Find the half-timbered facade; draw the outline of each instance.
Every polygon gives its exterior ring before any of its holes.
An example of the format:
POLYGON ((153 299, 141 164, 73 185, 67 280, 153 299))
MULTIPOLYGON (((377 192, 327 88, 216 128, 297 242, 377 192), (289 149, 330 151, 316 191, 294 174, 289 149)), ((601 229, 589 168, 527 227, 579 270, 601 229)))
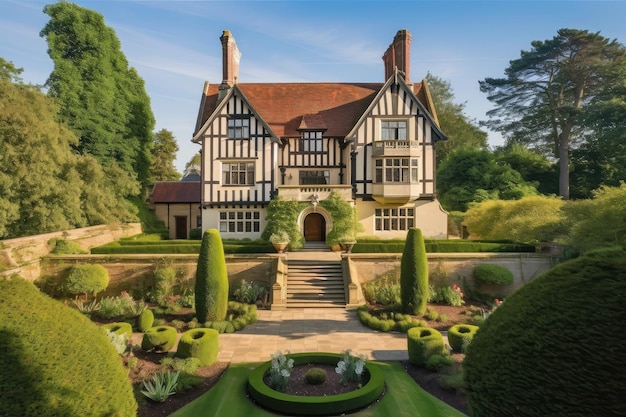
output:
POLYGON ((225 30, 221 38, 223 55, 223 82, 218 85, 205 84, 193 141, 202 145, 202 176, 201 185, 202 229, 217 228, 225 238, 259 238, 265 226, 265 206, 274 198, 311 202, 298 219, 306 241, 323 241, 332 227, 332 216, 316 203, 335 191, 356 207, 359 219, 364 227, 363 235, 387 238, 404 236, 410 227, 420 227, 426 237, 446 238, 447 234, 447 215, 435 197, 435 143, 446 138, 439 128, 427 84, 410 82, 410 34, 403 30, 398 32, 383 58, 385 69, 385 83, 240 83, 238 79, 240 54, 231 33, 225 30))

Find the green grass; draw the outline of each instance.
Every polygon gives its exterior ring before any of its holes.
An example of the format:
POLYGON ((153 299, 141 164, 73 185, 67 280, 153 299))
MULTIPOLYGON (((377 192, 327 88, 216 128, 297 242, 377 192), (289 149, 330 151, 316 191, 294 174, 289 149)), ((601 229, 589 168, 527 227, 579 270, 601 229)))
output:
MULTIPOLYGON (((389 416, 410 417, 464 417, 464 414, 429 394, 418 386, 398 362, 377 362, 383 371, 386 385, 386 392, 381 401, 373 406, 349 415, 353 417, 385 417, 389 416)), ((255 405, 251 400, 246 397, 246 389, 249 372, 259 364, 231 364, 216 386, 205 394, 169 416, 172 417, 191 417, 218 416, 241 417, 273 417, 278 415, 255 405)))

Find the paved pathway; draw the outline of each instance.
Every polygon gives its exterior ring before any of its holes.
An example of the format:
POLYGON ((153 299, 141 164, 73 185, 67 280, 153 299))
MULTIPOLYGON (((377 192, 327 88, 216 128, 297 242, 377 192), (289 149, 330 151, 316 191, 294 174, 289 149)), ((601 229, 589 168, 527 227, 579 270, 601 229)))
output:
POLYGON ((339 308, 321 309, 291 309, 280 311, 258 310, 258 322, 232 334, 221 334, 218 360, 230 362, 261 362, 269 360, 271 354, 278 350, 294 353, 307 352, 323 352, 338 353, 351 348, 354 354, 363 354, 373 360, 408 360, 406 334, 376 332, 362 325, 357 318, 355 311, 339 308))

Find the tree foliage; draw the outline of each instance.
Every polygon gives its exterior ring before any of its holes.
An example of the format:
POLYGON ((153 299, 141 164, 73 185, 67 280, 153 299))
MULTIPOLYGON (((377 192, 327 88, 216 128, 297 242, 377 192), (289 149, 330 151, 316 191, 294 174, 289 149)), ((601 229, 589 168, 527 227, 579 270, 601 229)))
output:
POLYGON ((165 129, 162 129, 156 133, 154 139, 154 145, 152 149, 152 162, 151 168, 152 182, 163 181, 176 181, 180 179, 180 175, 176 170, 174 163, 176 158, 176 154, 179 148, 173 135, 173 133, 165 129))
POLYGON ((422 316, 426 309, 429 294, 428 283, 428 265, 424 239, 420 228, 411 228, 408 232, 401 260, 400 273, 400 291, 402 311, 407 314, 422 316))
POLYGON ((499 163, 503 163, 507 164, 513 169, 520 173, 524 181, 534 185, 540 194, 554 195, 558 195, 558 167, 549 161, 547 158, 536 151, 519 144, 510 144, 510 145, 497 148, 494 152, 495 159, 499 163))
POLYGON ((447 159, 442 162, 437 171, 437 184, 439 198, 442 204, 447 210, 458 211, 464 211, 468 208, 470 203, 499 199, 518 199, 525 196, 538 194, 533 184, 525 181, 519 173, 506 164, 498 164, 494 156, 490 151, 474 149, 459 149, 452 152, 447 159))
POLYGON ((562 210, 565 203, 562 199, 556 197, 538 196, 530 196, 517 200, 493 200, 474 204, 466 212, 463 223, 466 227, 471 239, 492 240, 510 240, 527 243, 559 241, 563 242, 567 237, 569 223, 562 210))
POLYGON ((103 166, 118 165, 125 171, 138 179, 143 186, 147 186, 150 179, 149 173, 153 135, 154 119, 143 81, 134 69, 130 68, 121 48, 120 43, 113 30, 105 25, 103 15, 68 2, 58 2, 44 7, 44 12, 50 16, 50 20, 41 32, 41 36, 45 37, 49 47, 48 52, 54 63, 54 69, 46 83, 49 88, 49 94, 57 99, 61 106, 60 115, 80 140, 72 146, 80 153, 93 155, 103 166))
POLYGON ((436 155, 438 163, 443 160, 454 150, 467 148, 474 149, 487 149, 487 133, 479 129, 479 127, 471 122, 464 113, 465 107, 465 103, 454 103, 455 97, 450 83, 440 78, 428 73, 426 77, 426 81, 431 92, 433 101, 440 127, 447 136, 448 140, 438 142, 436 155))
POLYGON ((135 221, 134 211, 126 205, 124 198, 127 194, 137 193, 138 189, 135 181, 128 178, 127 174, 114 165, 103 169, 93 157, 77 155, 72 152, 71 146, 77 144, 77 139, 64 124, 58 122, 58 108, 52 100, 31 86, 17 85, 5 80, 0 80, 0 177, 0 237, 9 238, 118 221, 135 221))
POLYGON ((198 152, 187 162, 185 166, 185 170, 182 176, 186 176, 191 173, 195 173, 199 175, 200 175, 201 169, 201 154, 202 153, 198 152))
POLYGON ((208 229, 204 233, 200 249, 196 273, 195 290, 195 301, 196 315, 199 322, 203 323, 207 321, 220 321, 225 319, 228 305, 228 293, 229 283, 224 255, 223 244, 219 232, 215 229, 208 229))
POLYGON ((551 155, 559 159, 559 193, 563 198, 569 199, 569 172, 571 148, 584 139, 584 116, 593 104, 593 98, 624 81, 616 69, 623 65, 626 54, 624 47, 616 41, 605 38, 596 33, 572 29, 560 29, 552 40, 531 42, 531 51, 522 51, 520 59, 512 60, 505 70, 506 78, 488 78, 479 82, 481 91, 487 93, 487 98, 497 106, 486 114, 492 118, 485 125, 504 134, 509 143, 532 144, 546 155, 551 155))

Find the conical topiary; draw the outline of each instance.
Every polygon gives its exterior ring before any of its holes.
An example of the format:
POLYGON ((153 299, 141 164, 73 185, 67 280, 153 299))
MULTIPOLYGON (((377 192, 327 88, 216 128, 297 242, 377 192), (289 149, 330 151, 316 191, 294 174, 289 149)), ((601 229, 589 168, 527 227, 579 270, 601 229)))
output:
POLYGON ((404 249, 401 261, 400 284, 401 288, 401 299, 402 311, 407 314, 417 315, 419 316, 423 315, 426 309, 428 297, 428 267, 424 240, 420 229, 416 228, 411 228, 408 232, 404 249))
POLYGON ((196 274, 195 291, 195 301, 196 315, 198 322, 203 323, 207 321, 220 321, 225 319, 227 311, 228 301, 228 292, 229 284, 222 242, 219 232, 215 229, 207 229, 204 234, 201 245, 196 274))

